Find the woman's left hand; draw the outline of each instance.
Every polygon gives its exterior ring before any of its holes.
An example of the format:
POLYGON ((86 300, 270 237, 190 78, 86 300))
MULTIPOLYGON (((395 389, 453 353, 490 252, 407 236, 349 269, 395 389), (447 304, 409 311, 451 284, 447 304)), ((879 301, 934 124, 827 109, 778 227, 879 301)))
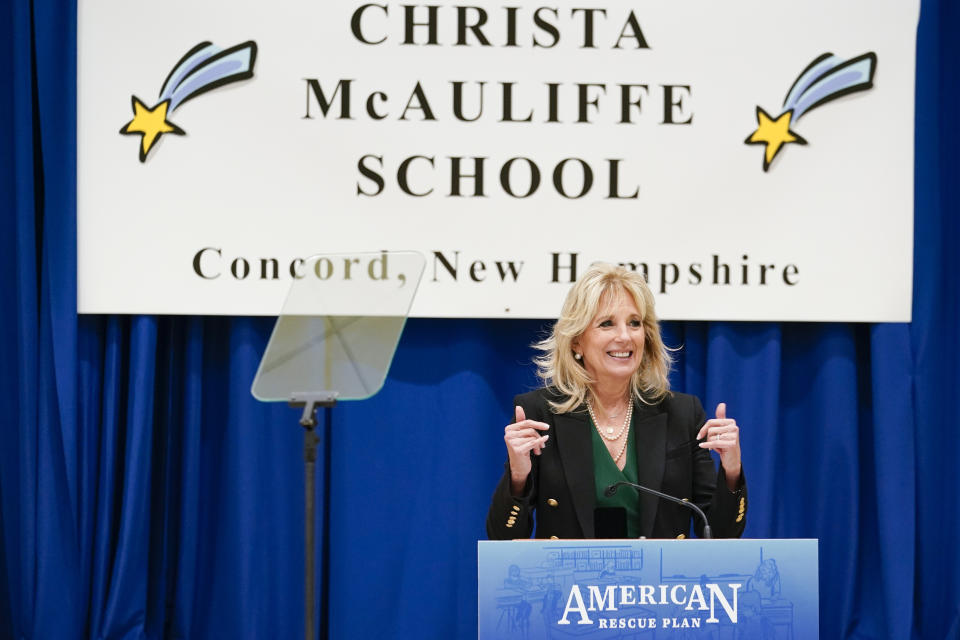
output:
POLYGON ((706 421, 698 433, 697 440, 705 440, 698 445, 702 448, 714 450, 719 454, 729 488, 735 489, 739 482, 741 471, 741 455, 739 439, 739 428, 735 420, 726 418, 726 406, 724 402, 717 405, 716 418, 706 421))

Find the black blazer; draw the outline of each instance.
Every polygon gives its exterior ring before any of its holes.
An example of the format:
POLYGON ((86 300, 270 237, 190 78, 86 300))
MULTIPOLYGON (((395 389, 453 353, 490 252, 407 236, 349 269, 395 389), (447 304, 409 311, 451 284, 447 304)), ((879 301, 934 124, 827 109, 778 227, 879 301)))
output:
MULTIPOLYGON (((554 414, 547 401, 562 399, 551 389, 541 389, 515 397, 515 404, 523 407, 526 418, 550 424, 550 438, 540 456, 532 455, 532 470, 522 496, 511 496, 509 464, 494 493, 487 517, 487 532, 490 539, 529 538, 534 528, 533 516, 536 511, 536 537, 541 538, 593 538, 595 497, 591 426, 585 406, 564 414, 554 414)), ((707 513, 714 537, 739 537, 744 530, 747 498, 743 472, 738 490, 733 493, 728 489, 723 468, 716 470, 709 452, 698 447, 695 438, 706 417, 700 402, 694 395, 671 393, 655 406, 634 401, 633 415, 639 484, 681 498, 688 498, 707 513)), ((692 510, 644 493, 640 495, 641 535, 650 538, 684 537, 689 534, 692 510)), ((695 521, 695 531, 702 536, 702 525, 695 521)))

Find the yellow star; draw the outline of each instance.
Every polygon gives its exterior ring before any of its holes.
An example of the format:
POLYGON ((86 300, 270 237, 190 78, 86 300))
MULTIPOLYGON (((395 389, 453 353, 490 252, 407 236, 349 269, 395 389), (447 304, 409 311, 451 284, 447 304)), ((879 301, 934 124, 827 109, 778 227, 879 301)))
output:
POLYGON ((807 144, 806 140, 789 129, 794 111, 788 110, 775 119, 771 118, 763 109, 757 106, 757 116, 758 128, 745 140, 745 144, 766 144, 764 157, 763 170, 767 171, 773 160, 786 143, 807 144))
POLYGON ((135 117, 121 129, 119 133, 132 135, 137 134, 141 135, 141 146, 139 155, 140 161, 144 162, 149 151, 164 133, 172 133, 184 136, 184 131, 166 119, 170 100, 165 100, 151 109, 135 96, 132 96, 132 106, 135 117))

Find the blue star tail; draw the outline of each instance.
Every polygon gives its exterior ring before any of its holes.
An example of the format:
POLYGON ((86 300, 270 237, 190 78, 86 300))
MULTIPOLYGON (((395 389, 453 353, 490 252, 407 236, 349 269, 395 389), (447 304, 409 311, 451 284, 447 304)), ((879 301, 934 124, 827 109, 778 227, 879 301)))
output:
POLYGON ((160 92, 159 101, 170 100, 169 112, 175 111, 182 103, 218 87, 252 77, 258 48, 253 40, 223 50, 209 42, 200 43, 186 54, 173 68, 164 83, 160 92))
POLYGON ((848 94, 869 89, 873 86, 872 81, 876 69, 877 57, 874 52, 869 52, 846 61, 830 53, 825 53, 814 60, 798 77, 789 91, 784 101, 783 112, 792 109, 794 114, 792 119, 794 123, 804 114, 828 102, 848 94))

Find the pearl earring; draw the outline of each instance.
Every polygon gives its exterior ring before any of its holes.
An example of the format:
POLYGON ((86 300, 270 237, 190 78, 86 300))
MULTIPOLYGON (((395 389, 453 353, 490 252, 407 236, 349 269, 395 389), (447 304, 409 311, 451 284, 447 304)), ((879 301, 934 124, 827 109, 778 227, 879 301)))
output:
POLYGON ((575 359, 579 361, 582 360, 582 354, 575 352, 574 357, 575 359))

